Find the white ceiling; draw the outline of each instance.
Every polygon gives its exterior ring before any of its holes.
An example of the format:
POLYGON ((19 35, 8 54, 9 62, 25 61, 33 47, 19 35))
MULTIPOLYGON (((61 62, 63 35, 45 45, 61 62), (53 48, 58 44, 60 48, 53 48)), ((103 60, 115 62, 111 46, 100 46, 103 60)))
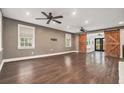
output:
POLYGON ((75 33, 80 32, 80 27, 82 26, 87 30, 93 30, 106 28, 111 27, 124 25, 124 9, 122 8, 77 8, 79 9, 73 8, 4 8, 2 9, 3 15, 4 16, 10 18, 27 22, 40 25, 43 26, 49 27, 53 28, 70 32, 75 33), (46 13, 52 12, 53 14, 53 16, 63 15, 64 18, 58 20, 62 21, 62 24, 53 23, 51 22, 50 24, 46 24, 46 20, 35 20, 35 18, 39 17, 43 17, 45 16, 41 14, 41 11, 48 12, 46 13), (30 15, 26 15, 27 11, 29 14, 30 15), (73 15, 73 12, 75 12, 75 15, 73 15), (120 20, 122 24, 119 24, 120 20))

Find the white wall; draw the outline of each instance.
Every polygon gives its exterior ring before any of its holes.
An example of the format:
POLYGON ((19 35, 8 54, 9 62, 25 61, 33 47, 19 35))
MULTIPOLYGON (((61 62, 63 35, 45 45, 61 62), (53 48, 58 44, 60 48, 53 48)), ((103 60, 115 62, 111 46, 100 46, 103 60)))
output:
POLYGON ((124 45, 124 29, 120 29, 120 57, 121 59, 123 55, 122 54, 122 45, 124 45))
POLYGON ((87 53, 95 51, 95 38, 104 38, 104 32, 102 31, 98 32, 90 33, 87 34, 87 53), (89 42, 90 42, 90 43, 89 44, 89 42))

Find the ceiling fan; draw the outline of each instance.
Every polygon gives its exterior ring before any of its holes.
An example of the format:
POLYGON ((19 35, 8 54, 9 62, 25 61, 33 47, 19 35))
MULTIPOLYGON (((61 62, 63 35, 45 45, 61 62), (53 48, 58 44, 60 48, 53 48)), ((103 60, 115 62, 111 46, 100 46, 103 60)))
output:
POLYGON ((87 32, 82 26, 80 30, 81 31, 86 33, 87 32))
POLYGON ((34 18, 37 20, 48 20, 47 23, 48 24, 52 21, 56 22, 56 23, 60 24, 63 23, 55 19, 63 18, 63 16, 59 15, 61 16, 55 16, 54 18, 51 12, 48 14, 44 12, 40 12, 47 18, 34 18))

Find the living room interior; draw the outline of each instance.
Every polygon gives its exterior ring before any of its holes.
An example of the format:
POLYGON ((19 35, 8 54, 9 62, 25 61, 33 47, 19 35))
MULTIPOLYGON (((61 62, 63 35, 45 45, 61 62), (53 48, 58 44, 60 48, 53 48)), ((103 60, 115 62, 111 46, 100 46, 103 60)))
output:
POLYGON ((112 8, 114 9, 108 8, 1 8, 0 11, 0 84, 123 84, 124 82, 124 37, 123 39, 124 31, 124 8, 112 8))

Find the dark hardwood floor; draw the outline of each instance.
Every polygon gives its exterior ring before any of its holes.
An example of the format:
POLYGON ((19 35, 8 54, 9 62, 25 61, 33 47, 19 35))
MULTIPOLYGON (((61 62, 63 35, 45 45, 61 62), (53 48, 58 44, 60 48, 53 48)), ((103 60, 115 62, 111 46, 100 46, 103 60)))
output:
POLYGON ((1 72, 0 73, 0 83, 4 84, 7 83, 11 84, 22 83, 27 83, 25 84, 33 83, 38 84, 36 83, 42 84, 40 83, 47 84, 51 83, 54 84, 58 83, 61 84, 65 83, 67 84, 71 84, 75 83, 80 84, 84 83, 85 84, 89 83, 106 84, 114 84, 119 83, 118 67, 119 59, 114 58, 110 57, 104 57, 104 53, 100 52, 95 52, 86 55, 77 53, 73 53, 62 55, 35 59, 22 61, 6 63, 4 65, 1 72))

